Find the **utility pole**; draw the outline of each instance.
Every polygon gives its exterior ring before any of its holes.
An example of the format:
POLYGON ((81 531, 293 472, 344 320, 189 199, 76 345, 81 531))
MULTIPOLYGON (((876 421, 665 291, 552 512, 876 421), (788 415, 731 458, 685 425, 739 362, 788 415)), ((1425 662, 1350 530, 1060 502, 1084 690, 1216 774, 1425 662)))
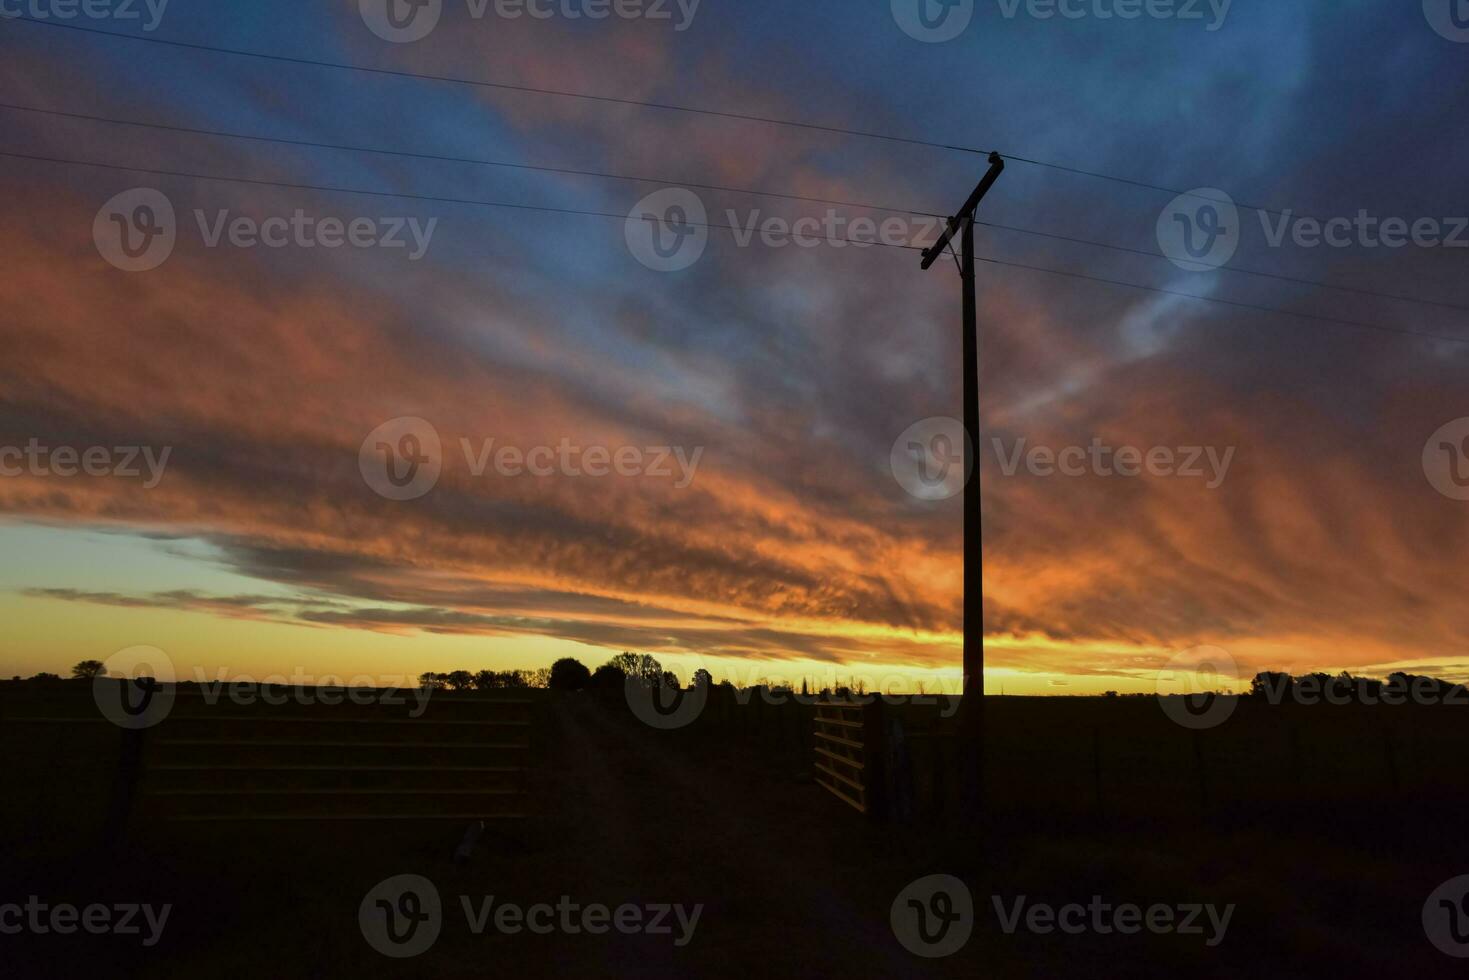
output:
POLYGON ((984 630, 982 588, 982 539, 980 497, 979 335, 978 331, 974 247, 975 214, 980 203, 1005 168, 1005 162, 997 152, 989 155, 990 167, 958 213, 950 218, 943 234, 935 244, 923 252, 922 269, 928 270, 950 245, 956 233, 961 237, 961 252, 959 262, 963 299, 963 423, 968 439, 963 504, 963 695, 960 718, 960 782, 966 801, 976 816, 983 814, 984 769, 983 764, 984 630))

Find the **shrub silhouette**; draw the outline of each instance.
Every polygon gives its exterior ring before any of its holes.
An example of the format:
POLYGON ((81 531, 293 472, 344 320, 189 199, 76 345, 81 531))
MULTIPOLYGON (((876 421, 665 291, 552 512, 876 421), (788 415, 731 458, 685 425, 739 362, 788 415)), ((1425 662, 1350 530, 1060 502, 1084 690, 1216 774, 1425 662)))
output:
POLYGON ((592 673, 589 684, 591 688, 599 690, 611 690, 622 691, 627 674, 621 668, 610 662, 600 666, 592 673))
POLYGON ((549 687, 554 690, 578 690, 587 686, 591 681, 591 673, 585 665, 573 658, 563 658, 556 661, 550 669, 549 687))

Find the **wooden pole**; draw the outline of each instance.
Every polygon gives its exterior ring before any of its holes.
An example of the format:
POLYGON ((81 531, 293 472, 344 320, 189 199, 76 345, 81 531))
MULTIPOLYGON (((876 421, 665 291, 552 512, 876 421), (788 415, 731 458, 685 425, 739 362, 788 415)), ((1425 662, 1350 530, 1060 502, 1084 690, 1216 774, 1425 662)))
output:
POLYGON ((961 241, 960 270, 963 299, 962 337, 963 421, 968 440, 963 510, 964 597, 963 602, 963 649, 964 695, 961 705, 960 727, 962 772, 960 782, 972 818, 984 813, 984 723, 982 541, 979 472, 981 442, 979 404, 979 343, 975 276, 974 221, 979 204, 1004 169, 1005 161, 996 153, 989 154, 990 167, 956 216, 950 219, 941 238, 923 253, 922 269, 929 269, 958 234, 961 241))

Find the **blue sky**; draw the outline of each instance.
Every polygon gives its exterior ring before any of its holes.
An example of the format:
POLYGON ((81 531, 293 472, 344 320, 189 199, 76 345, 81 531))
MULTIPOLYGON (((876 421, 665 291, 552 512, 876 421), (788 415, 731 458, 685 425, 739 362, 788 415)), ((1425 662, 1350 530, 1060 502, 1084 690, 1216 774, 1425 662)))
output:
MULTIPOLYGON (((911 250, 745 247, 716 229, 702 259, 672 274, 638 263, 619 219, 242 184, 0 158, 10 194, 0 445, 173 445, 169 478, 154 493, 124 480, 0 479, 5 607, 32 624, 15 669, 56 669, 82 654, 101 656, 140 609, 196 662, 214 645, 339 671, 364 643, 375 670, 534 665, 566 652, 594 661, 623 647, 774 672, 877 667, 920 676, 953 674, 958 644, 958 500, 916 501, 892 477, 892 443, 918 419, 958 415, 957 281, 946 265, 922 274, 911 250), (482 480, 453 458, 461 439, 702 448, 704 464, 688 489, 640 479, 482 480), (207 248, 193 225, 196 210, 262 219, 299 208, 324 216, 436 220, 430 251, 420 262, 388 249, 207 248), (407 416, 429 420, 447 448, 444 478, 423 500, 389 506, 357 474, 358 446, 377 424, 407 416), (162 191, 180 216, 179 245, 160 269, 130 274, 107 265, 92 238, 93 217, 113 195, 141 185, 162 191)), ((1021 684, 1140 685, 1170 652, 1206 642, 1231 650, 1246 667, 1353 667, 1428 657, 1457 672, 1468 622, 1454 610, 1466 506, 1425 480, 1424 440, 1462 416, 1465 346, 1411 335, 1468 336, 1463 252, 1455 247, 1273 246, 1255 203, 1296 216, 1451 221, 1469 210, 1462 188, 1468 46, 1437 34, 1419 4, 1237 2, 1201 17, 1106 18, 1113 0, 1066 4, 1081 16, 1045 18, 990 0, 957 39, 927 44, 903 32, 888 0, 702 0, 687 31, 655 20, 473 19, 453 0, 433 34, 409 45, 380 40, 351 2, 216 4, 172 0, 152 38, 774 118, 1002 152, 1010 161, 981 218, 1117 249, 981 227, 980 255, 1091 278, 981 266, 985 435, 1005 444, 1234 447, 1228 480, 1006 477, 983 455, 991 663, 1021 684), (1220 270, 1187 271, 1160 254, 1156 230, 1172 191, 1218 187, 1238 203, 1237 249, 1220 270), (1212 304, 1098 281, 1115 280, 1245 305, 1212 304), (1313 283, 1436 300, 1412 303, 1313 283)), ((658 188, 696 182, 947 213, 985 169, 977 154, 692 113, 261 60, 0 20, 7 102, 136 121, 656 178, 633 182, 182 134, 4 110, 3 151, 153 169, 626 215, 658 188)), ((711 223, 822 215, 825 205, 701 189, 711 223)), ((80 20, 84 28, 144 35, 136 24, 80 20)))

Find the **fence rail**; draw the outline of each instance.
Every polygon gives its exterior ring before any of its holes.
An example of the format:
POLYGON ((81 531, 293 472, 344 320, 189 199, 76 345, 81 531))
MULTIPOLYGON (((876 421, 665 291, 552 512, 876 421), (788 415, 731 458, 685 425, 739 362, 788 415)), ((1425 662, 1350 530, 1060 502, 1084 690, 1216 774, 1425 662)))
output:
POLYGON ((88 743, 117 745, 103 833, 108 839, 163 822, 214 823, 373 821, 526 821, 532 814, 540 753, 539 730, 544 703, 538 696, 434 696, 431 707, 399 704, 219 702, 202 705, 192 698, 151 728, 106 733, 112 723, 98 716, 89 685, 61 690, 9 691, 0 712, 8 737, 23 745, 25 731, 86 731, 88 743), (420 710, 420 717, 401 717, 407 710, 420 710))
POLYGON ((815 781, 839 800, 861 813, 876 819, 882 816, 883 793, 881 700, 863 704, 848 702, 821 702, 816 704, 813 722, 815 781))

